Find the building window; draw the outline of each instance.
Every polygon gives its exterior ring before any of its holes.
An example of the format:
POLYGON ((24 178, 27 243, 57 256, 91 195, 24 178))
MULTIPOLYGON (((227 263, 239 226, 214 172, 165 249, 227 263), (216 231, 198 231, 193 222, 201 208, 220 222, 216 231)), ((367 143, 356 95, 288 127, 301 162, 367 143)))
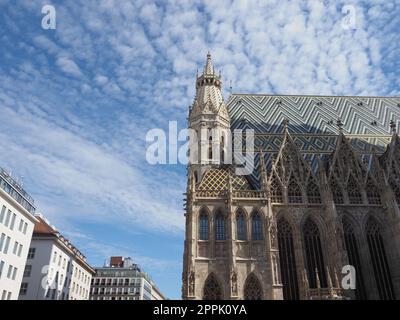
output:
POLYGON ((23 276, 26 277, 30 277, 31 275, 32 265, 26 265, 25 267, 23 276))
POLYGON ((10 220, 11 216, 11 212, 9 209, 7 212, 5 223, 4 223, 6 227, 8 227, 10 220))
POLYGON ((19 244, 18 252, 17 256, 18 254, 18 257, 21 257, 22 249, 23 249, 23 245, 21 244, 19 244))
POLYGON ((24 296, 26 295, 28 287, 28 283, 24 282, 22 283, 21 284, 19 295, 24 296))
POLYGON ((253 273, 251 273, 248 277, 245 283, 244 294, 244 299, 247 300, 262 300, 262 289, 261 285, 259 281, 253 273))
POLYGON ((274 175, 271 180, 270 185, 270 192, 271 202, 274 203, 281 203, 283 202, 282 189, 277 177, 274 175))
POLYGON ((254 212, 252 216, 252 239, 255 240, 262 240, 263 238, 262 222, 260 214, 258 212, 254 212))
POLYGON ((320 237, 320 233, 317 226, 315 222, 309 218, 308 218, 303 226, 303 232, 305 248, 306 258, 306 262, 308 274, 309 284, 310 288, 317 288, 318 285, 322 288, 327 288, 327 283, 324 260, 320 237), (318 274, 319 283, 317 285, 317 278, 316 274, 318 274))
POLYGON ((342 189, 339 185, 334 178, 332 179, 331 179, 330 183, 333 199, 333 201, 337 204, 342 204, 344 203, 342 189))
POLYGON ((218 240, 225 240, 225 219, 222 213, 220 212, 218 212, 216 216, 215 225, 215 239, 218 240))
POLYGON ((13 250, 13 254, 17 255, 19 243, 16 241, 15 240, 13 250))
POLYGON ((0 259, 0 278, 1 280, 3 270, 4 268, 4 263, 5 265, 4 261, 1 261, 0 259))
POLYGON ((200 215, 199 232, 199 239, 202 240, 208 240, 209 238, 209 222, 207 213, 203 212, 202 211, 200 215))
POLYGON ((277 225, 278 235, 278 243, 280 259, 280 268, 283 287, 283 296, 284 300, 299 300, 299 292, 297 276, 296 267, 295 255, 294 251, 293 236, 292 229, 289 223, 283 218, 280 218, 277 225))
POLYGON ((292 176, 292 177, 288 186, 288 202, 291 203, 302 203, 302 194, 300 188, 298 184, 292 176))
POLYGON ((3 232, 0 237, 0 252, 2 252, 3 248, 3 246, 5 242, 5 240, 6 236, 3 232))
POLYGON ((10 225, 10 229, 13 230, 14 228, 16 218, 16 214, 14 213, 12 216, 10 225))
POLYGON ((3 205, 0 213, 0 223, 3 223, 5 215, 6 207, 4 206, 3 205))
POLYGON ((321 203, 321 195, 319 191, 319 189, 316 183, 315 182, 314 178, 310 178, 310 179, 307 186, 307 193, 308 203, 321 203))
POLYGON ((3 253, 6 254, 8 253, 9 246, 11 238, 8 236, 7 237, 5 241, 5 244, 3 249, 3 253))
POLYGON ((23 234, 25 235, 27 231, 28 223, 26 222, 24 223, 23 234))
POLYGON ((222 300, 222 291, 220 286, 214 274, 210 274, 207 278, 204 285, 203 294, 203 300, 222 300))
POLYGON ((30 259, 34 259, 36 251, 36 248, 29 248, 28 254, 27 258, 30 259))
POLYGON ((24 223, 23 219, 20 219, 18 230, 21 231, 22 231, 24 223))
POLYGON ((380 226, 374 218, 370 217, 366 224, 366 228, 367 240, 372 263, 376 282, 380 299, 385 300, 389 300, 396 299, 393 286, 386 253, 383 239, 380 226))
POLYGON ((366 185, 366 191, 367 197, 369 204, 381 204, 381 200, 380 193, 376 185, 372 180, 371 178, 368 178, 366 185))
POLYGON ((236 218, 237 240, 247 240, 247 236, 246 219, 245 214, 241 211, 240 210, 237 214, 236 218))
POLYGON ((364 284, 360 257, 354 229, 349 219, 345 215, 342 220, 343 231, 344 235, 344 240, 347 253, 349 261, 349 264, 354 266, 356 273, 356 287, 355 292, 357 300, 366 300, 366 293, 364 284))
POLYGON ((348 195, 350 204, 361 204, 363 203, 362 198, 362 196, 360 192, 360 188, 359 186, 352 175, 350 175, 349 178, 347 186, 348 195))

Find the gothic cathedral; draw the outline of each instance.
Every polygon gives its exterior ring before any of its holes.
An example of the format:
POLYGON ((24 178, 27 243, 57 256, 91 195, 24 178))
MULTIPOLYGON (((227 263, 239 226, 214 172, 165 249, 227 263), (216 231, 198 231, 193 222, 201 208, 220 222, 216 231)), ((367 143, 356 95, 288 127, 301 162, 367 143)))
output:
POLYGON ((241 299, 400 299, 400 141, 396 128, 400 121, 400 98, 381 97, 260 95, 252 94, 232 94, 225 104, 221 91, 221 76, 216 74, 209 53, 205 67, 196 80, 196 97, 189 111, 189 128, 197 134, 198 140, 189 147, 190 158, 200 160, 189 162, 186 200, 186 228, 184 249, 182 295, 184 299, 232 300, 241 299), (226 133, 236 130, 254 129, 254 171, 247 175, 238 175, 234 165, 223 161, 233 142, 226 133))

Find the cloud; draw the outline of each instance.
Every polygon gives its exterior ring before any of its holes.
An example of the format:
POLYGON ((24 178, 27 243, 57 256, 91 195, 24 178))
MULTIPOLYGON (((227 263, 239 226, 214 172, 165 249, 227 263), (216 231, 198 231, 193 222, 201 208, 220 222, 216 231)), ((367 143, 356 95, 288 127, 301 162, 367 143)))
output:
POLYGON ((344 2, 322 0, 218 1, 153 1, 149 0, 115 1, 60 1, 56 4, 58 29, 45 32, 40 25, 41 0, 34 0, 11 6, 9 1, 0 1, 5 18, 0 23, 2 29, 0 59, 0 106, 2 121, 0 128, 0 151, 3 156, 0 165, 10 167, 24 175, 28 192, 33 193, 41 211, 61 227, 70 223, 76 226, 85 221, 106 223, 112 231, 121 224, 132 230, 143 229, 150 233, 169 235, 183 234, 184 224, 182 200, 186 185, 185 166, 150 166, 145 159, 146 144, 145 137, 147 131, 154 128, 168 129, 168 120, 177 120, 180 128, 186 127, 188 107, 194 98, 196 68, 201 72, 207 51, 211 50, 217 72, 222 71, 224 96, 228 97, 230 81, 234 92, 296 94, 369 95, 400 95, 400 79, 397 74, 400 67, 399 7, 396 0, 351 1, 356 13, 356 30, 342 28, 344 2))
POLYGON ((70 75, 77 77, 81 77, 82 75, 81 71, 77 64, 74 61, 64 57, 61 57, 56 60, 56 63, 61 70, 70 75))

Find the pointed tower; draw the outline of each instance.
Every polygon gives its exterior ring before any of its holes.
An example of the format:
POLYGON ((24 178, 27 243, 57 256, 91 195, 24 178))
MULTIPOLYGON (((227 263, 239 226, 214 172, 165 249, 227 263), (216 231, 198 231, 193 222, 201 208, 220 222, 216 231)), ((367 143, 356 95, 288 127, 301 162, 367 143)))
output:
POLYGON ((197 141, 191 141, 190 150, 190 171, 193 171, 196 184, 200 181, 205 171, 213 167, 229 162, 227 148, 229 141, 230 120, 227 108, 221 93, 221 85, 222 87, 221 75, 216 75, 210 53, 208 53, 206 62, 202 74, 198 75, 196 79, 196 96, 189 112, 189 128, 196 132, 197 141))

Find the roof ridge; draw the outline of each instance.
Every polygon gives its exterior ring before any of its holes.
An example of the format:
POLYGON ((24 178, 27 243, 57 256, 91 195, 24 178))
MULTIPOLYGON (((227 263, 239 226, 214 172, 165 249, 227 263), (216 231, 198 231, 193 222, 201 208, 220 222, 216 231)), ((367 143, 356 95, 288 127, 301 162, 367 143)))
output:
POLYGON ((400 96, 377 96, 359 95, 361 96, 353 95, 315 95, 309 94, 311 95, 303 94, 273 94, 253 93, 231 93, 230 97, 231 96, 259 96, 280 97, 319 97, 340 98, 383 98, 396 99, 400 99, 400 96))

